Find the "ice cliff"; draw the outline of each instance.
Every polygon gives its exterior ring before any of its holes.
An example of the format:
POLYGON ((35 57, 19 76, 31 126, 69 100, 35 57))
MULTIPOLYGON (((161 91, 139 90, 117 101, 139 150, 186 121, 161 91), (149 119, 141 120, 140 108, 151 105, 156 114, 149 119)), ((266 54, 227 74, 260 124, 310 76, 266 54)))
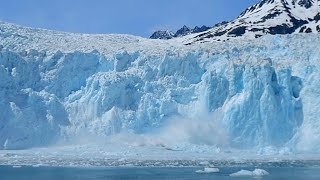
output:
POLYGON ((167 126, 182 130, 184 132, 168 134, 169 139, 179 139, 176 143, 187 141, 191 143, 245 149, 273 148, 277 149, 288 148, 294 151, 320 151, 320 123, 318 115, 320 114, 320 52, 318 46, 320 42, 320 36, 315 34, 276 36, 266 36, 256 40, 241 41, 236 39, 225 43, 217 42, 187 46, 182 45, 176 40, 151 40, 125 35, 91 35, 71 34, 23 27, 1 22, 0 27, 0 149, 17 149, 51 145, 62 139, 70 139, 74 137, 93 136, 108 139, 110 135, 119 133, 150 134, 162 133, 167 126), (184 136, 180 140, 178 136, 184 136))

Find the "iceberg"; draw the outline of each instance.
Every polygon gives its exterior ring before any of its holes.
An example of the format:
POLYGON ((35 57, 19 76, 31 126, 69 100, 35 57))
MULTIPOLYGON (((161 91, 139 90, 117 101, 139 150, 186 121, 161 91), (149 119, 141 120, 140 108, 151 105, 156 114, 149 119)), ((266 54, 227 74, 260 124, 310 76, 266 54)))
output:
POLYGON ((246 170, 241 170, 235 173, 230 174, 230 176, 235 177, 240 177, 255 176, 265 176, 270 174, 266 171, 262 169, 256 169, 252 171, 246 170))
POLYGON ((216 173, 220 171, 218 168, 204 168, 204 170, 197 170, 196 173, 216 173))

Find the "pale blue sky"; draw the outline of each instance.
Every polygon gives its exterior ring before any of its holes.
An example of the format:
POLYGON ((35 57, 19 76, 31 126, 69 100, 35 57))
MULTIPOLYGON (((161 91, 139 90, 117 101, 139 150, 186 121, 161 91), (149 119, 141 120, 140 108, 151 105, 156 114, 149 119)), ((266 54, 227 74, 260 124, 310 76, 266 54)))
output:
POLYGON ((197 26, 206 25, 210 26, 224 20, 230 20, 236 17, 245 9, 249 6, 257 2, 257 0, 2 0, 0 8, 0 20, 28 26, 58 30, 62 31, 88 33, 119 33, 132 34, 147 37, 154 31, 158 29, 167 29, 176 30, 184 25, 192 26, 199 25, 197 26))

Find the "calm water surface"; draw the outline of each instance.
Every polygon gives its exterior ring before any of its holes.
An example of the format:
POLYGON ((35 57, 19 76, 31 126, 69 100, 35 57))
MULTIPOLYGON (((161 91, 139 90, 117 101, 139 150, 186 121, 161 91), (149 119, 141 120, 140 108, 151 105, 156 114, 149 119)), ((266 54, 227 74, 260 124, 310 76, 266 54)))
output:
POLYGON ((274 167, 262 168, 268 171, 271 174, 262 178, 246 177, 242 178, 238 177, 230 177, 229 174, 236 172, 242 169, 253 170, 255 167, 223 167, 219 168, 221 172, 212 174, 198 174, 194 172, 202 168, 78 168, 44 167, 37 167, 23 166, 19 168, 10 166, 0 166, 0 180, 76 180, 83 180, 87 179, 92 180, 123 179, 124 180, 139 179, 146 180, 181 179, 213 179, 217 180, 234 179, 288 179, 292 180, 299 179, 307 180, 310 179, 320 180, 320 167, 274 167))

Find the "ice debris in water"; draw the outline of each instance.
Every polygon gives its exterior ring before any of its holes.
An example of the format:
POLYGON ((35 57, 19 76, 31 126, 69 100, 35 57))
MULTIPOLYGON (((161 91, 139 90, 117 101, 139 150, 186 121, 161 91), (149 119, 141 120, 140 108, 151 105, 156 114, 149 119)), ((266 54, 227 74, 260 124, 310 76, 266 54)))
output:
POLYGON ((241 170, 235 173, 230 174, 230 176, 234 177, 249 176, 265 176, 270 174, 266 171, 262 169, 256 169, 253 171, 245 170, 241 170))
POLYGON ((208 167, 206 168, 203 169, 205 170, 197 170, 196 173, 216 173, 220 171, 218 168, 208 167))
POLYGON ((15 168, 21 168, 23 166, 17 165, 15 165, 11 167, 15 168))

